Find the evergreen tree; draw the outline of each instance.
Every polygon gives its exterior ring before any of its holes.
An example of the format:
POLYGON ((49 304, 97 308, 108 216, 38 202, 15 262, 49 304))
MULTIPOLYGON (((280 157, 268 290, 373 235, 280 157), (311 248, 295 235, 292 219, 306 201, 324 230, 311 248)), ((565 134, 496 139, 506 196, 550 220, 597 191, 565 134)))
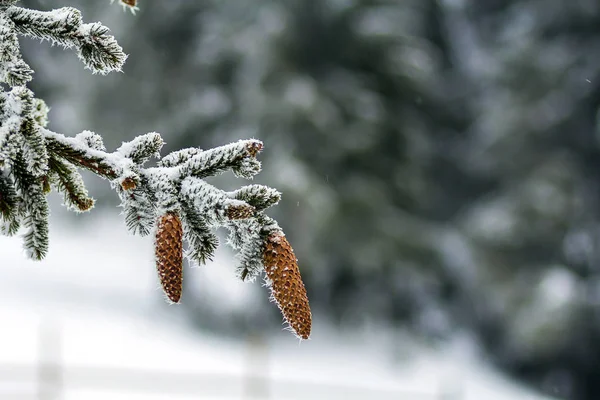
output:
POLYGON ((486 349, 501 366, 515 375, 561 398, 572 399, 597 399, 600 395, 596 363, 600 350, 597 339, 599 334, 598 304, 594 299, 598 290, 600 248, 598 239, 600 188, 597 177, 600 164, 600 148, 598 144, 597 115, 600 98, 600 65, 596 49, 600 33, 600 5, 596 2, 579 1, 575 2, 521 0, 508 2, 447 2, 445 13, 461 70, 470 78, 472 91, 468 103, 474 121, 456 148, 462 149, 455 159, 466 181, 478 184, 479 189, 455 220, 471 247, 479 270, 477 282, 479 289, 473 300, 484 306, 473 324, 486 349))
MULTIPOLYGON (((72 138, 47 129, 48 108, 27 86, 34 72, 21 56, 18 35, 24 35, 74 49, 85 66, 93 72, 104 75, 121 69, 127 57, 107 28, 100 23, 83 23, 81 12, 71 6, 49 11, 39 11, 16 6, 18 0, 0 0, 0 81, 3 85, 0 95, 0 217, 2 234, 13 235, 23 230, 24 245, 30 259, 41 260, 47 254, 49 242, 48 233, 49 206, 45 196, 53 189, 63 194, 65 205, 75 212, 87 212, 95 205, 88 193, 77 169, 86 169, 109 181, 118 194, 123 208, 127 227, 131 232, 144 236, 154 232, 157 268, 164 292, 170 301, 179 303, 182 287, 183 239, 188 243, 187 255, 193 262, 203 263, 212 257, 218 241, 211 229, 224 225, 230 232, 229 244, 239 251, 238 276, 243 280, 253 281, 262 271, 266 271, 266 281, 291 330, 300 338, 308 339, 311 328, 311 313, 294 254, 278 223, 264 213, 265 209, 277 203, 281 195, 276 190, 260 185, 250 185, 231 192, 221 190, 206 182, 205 178, 230 170, 238 177, 250 179, 260 172, 261 165, 256 157, 263 147, 262 142, 254 139, 240 141, 207 150, 189 148, 172 152, 161 159, 155 167, 144 166, 152 157, 158 157, 164 143, 160 135, 154 132, 139 136, 121 145, 115 152, 107 152, 100 135, 86 130, 72 138)), ((135 10, 136 1, 122 1, 124 6, 135 10)))

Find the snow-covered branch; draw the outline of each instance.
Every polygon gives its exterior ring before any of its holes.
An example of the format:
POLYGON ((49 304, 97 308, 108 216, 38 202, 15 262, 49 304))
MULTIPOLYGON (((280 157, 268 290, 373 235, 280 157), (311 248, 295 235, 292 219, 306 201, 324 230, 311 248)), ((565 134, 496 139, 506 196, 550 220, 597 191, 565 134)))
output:
POLYGON ((94 23, 84 24, 80 11, 72 7, 66 7, 46 12, 27 9, 15 6, 10 6, 3 12, 12 24, 14 30, 18 33, 42 40, 48 40, 55 44, 61 45, 67 48, 76 48, 79 57, 86 66, 95 73, 105 74, 114 71, 120 71, 127 57, 113 36, 109 35, 109 29, 100 23, 94 23))
MULTIPOLYGON (((238 177, 250 179, 260 172, 261 165, 256 156, 263 150, 263 143, 255 139, 243 140, 207 150, 192 148, 175 151, 167 155, 153 167, 144 165, 153 157, 158 159, 164 143, 160 134, 153 132, 135 137, 112 152, 107 151, 99 134, 85 130, 73 138, 47 129, 48 107, 25 85, 32 79, 33 71, 21 57, 17 35, 25 35, 76 49, 85 66, 94 72, 104 74, 121 69, 126 57, 116 41, 101 23, 83 24, 80 11, 70 7, 44 12, 17 7, 17 0, 0 0, 0 150, 0 234, 13 235, 23 230, 24 246, 30 258, 41 261, 47 253, 49 244, 48 226, 49 208, 46 195, 53 189, 62 194, 65 206, 76 212, 85 212, 93 209, 94 201, 89 195, 78 169, 86 169, 109 181, 120 198, 127 227, 132 233, 144 236, 154 232, 156 263, 163 290, 171 302, 179 302, 182 290, 182 263, 185 254, 192 262, 203 263, 211 259, 219 242, 212 230, 223 225, 230 231, 228 243, 239 252, 238 277, 251 281, 263 271, 273 295, 290 327, 300 338, 307 339, 310 333, 311 319, 305 288, 301 280, 296 259, 281 229, 274 220, 264 214, 264 210, 280 201, 280 193, 274 189, 260 185, 249 185, 232 192, 225 192, 206 182, 204 178, 231 171, 238 177)), ((136 7, 136 1, 121 1, 125 6, 136 7)))

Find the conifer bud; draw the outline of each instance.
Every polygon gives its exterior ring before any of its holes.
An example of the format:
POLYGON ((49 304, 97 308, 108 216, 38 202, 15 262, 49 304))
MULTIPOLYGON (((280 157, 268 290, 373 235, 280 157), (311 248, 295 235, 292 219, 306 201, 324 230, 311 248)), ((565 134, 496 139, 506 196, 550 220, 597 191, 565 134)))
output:
POLYGON ((124 191, 125 189, 126 191, 135 189, 137 187, 136 183, 131 177, 127 177, 120 184, 124 191))
POLYGON ((182 291, 183 267, 183 231, 181 219, 177 214, 170 212, 160 217, 158 223, 156 234, 155 248, 156 264, 159 277, 162 288, 169 300, 175 303, 179 302, 182 291))
MULTIPOLYGON (((138 10, 137 3, 139 2, 136 0, 119 0, 120 4, 125 8, 129 8, 132 12, 133 13, 138 10)), ((113 0, 111 0, 111 3, 115 1, 113 0)))
POLYGON ((291 246, 282 232, 274 232, 267 237, 263 253, 263 262, 272 293, 272 298, 277 304, 290 328, 302 339, 308 339, 311 331, 312 317, 306 290, 302 280, 295 255, 291 246))
POLYGON ((247 147, 248 152, 251 157, 256 157, 256 156, 263 148, 263 143, 259 141, 250 141, 247 147))

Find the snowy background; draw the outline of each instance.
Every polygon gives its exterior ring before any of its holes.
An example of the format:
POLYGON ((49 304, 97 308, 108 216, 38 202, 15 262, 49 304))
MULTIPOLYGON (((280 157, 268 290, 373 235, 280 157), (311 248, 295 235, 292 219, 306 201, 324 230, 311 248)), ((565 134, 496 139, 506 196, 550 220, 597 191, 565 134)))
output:
MULTIPOLYGON (((114 193, 98 177, 84 175, 99 206, 88 215, 68 215, 53 196, 50 256, 40 264, 26 262, 17 239, 0 238, 0 269, 4 312, 0 357, 7 396, 39 390, 41 398, 71 397, 150 398, 168 387, 192 396, 350 398, 538 399, 597 400, 600 396, 600 157, 598 108, 600 101, 600 3, 594 0, 355 0, 141 1, 136 17, 106 0, 23 0, 20 4, 44 10, 69 5, 81 8, 85 22, 100 20, 110 28, 129 57, 122 74, 91 76, 71 52, 23 38, 23 55, 36 72, 31 88, 50 105, 50 129, 72 136, 86 128, 102 135, 109 150, 140 134, 158 130, 167 143, 165 152, 189 146, 208 148, 251 136, 264 140, 263 171, 255 181, 281 190, 283 201, 269 213, 278 220, 296 251, 316 319, 312 341, 299 344, 281 325, 281 317, 261 286, 244 284, 234 280, 232 255, 223 247, 214 263, 195 269, 187 267, 182 305, 168 306, 158 288, 148 240, 127 236, 114 193), (47 357, 63 371, 37 365, 47 357)), ((245 184, 226 174, 210 182, 230 190, 245 184)))
MULTIPOLYGON (((432 349, 407 336, 399 346, 390 327, 372 327, 361 332, 341 332, 317 315, 312 340, 299 343, 286 331, 274 329, 270 334, 233 339, 191 329, 177 306, 159 307, 160 293, 152 262, 152 242, 125 234, 122 222, 112 214, 97 215, 88 221, 95 229, 74 229, 54 220, 52 249, 43 264, 25 260, 18 238, 0 238, 0 247, 3 251, 0 275, 1 317, 5 323, 0 334, 0 397, 4 399, 199 399, 432 399, 542 400, 546 399, 509 381, 483 361, 479 352, 467 337, 457 338, 452 343, 432 349)), ((222 253, 210 266, 189 270, 186 279, 220 286, 221 295, 214 294, 214 307, 226 311, 251 305, 253 295, 245 284, 234 278, 230 267, 231 255, 222 253)))

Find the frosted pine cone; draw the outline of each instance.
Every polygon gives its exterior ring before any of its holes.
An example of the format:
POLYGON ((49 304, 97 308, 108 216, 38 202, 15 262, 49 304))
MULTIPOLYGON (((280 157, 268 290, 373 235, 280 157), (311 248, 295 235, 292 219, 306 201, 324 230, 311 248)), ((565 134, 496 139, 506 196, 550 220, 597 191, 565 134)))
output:
POLYGON ((161 285, 169 300, 175 303, 179 302, 182 293, 183 263, 183 230, 180 218, 176 213, 168 213, 160 217, 156 233, 155 250, 156 264, 161 285))
POLYGON ((311 331, 312 317, 305 287, 302 280, 295 255, 291 246, 282 232, 274 232, 267 238, 263 254, 263 260, 268 280, 272 293, 272 297, 276 302, 289 326, 295 332, 297 336, 303 339, 308 339, 311 331))

